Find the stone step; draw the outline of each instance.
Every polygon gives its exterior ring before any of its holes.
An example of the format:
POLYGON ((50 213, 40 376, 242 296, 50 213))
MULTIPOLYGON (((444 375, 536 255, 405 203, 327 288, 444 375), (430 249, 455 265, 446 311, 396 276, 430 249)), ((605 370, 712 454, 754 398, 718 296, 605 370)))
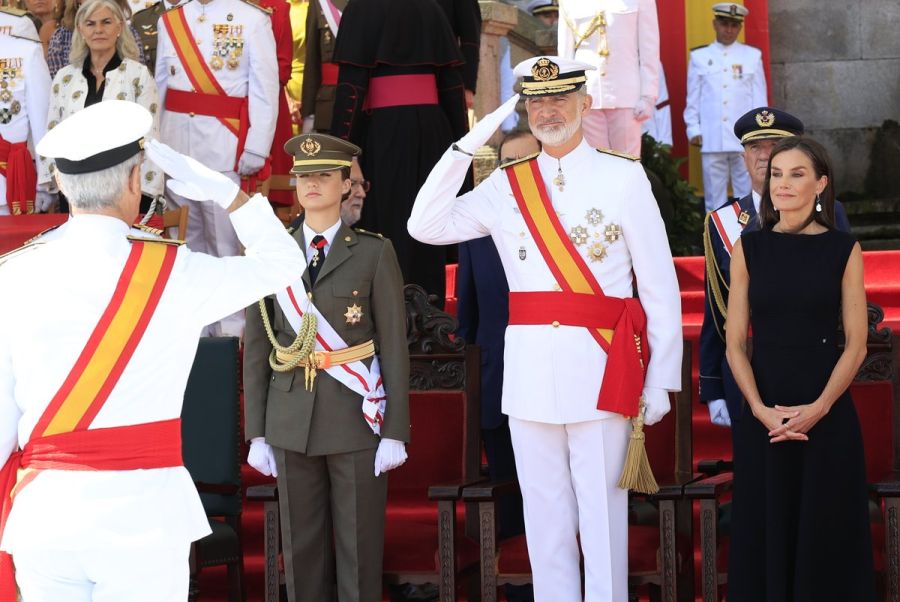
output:
POLYGON ((900 250, 900 238, 895 239, 876 239, 864 240, 860 239, 861 248, 865 251, 875 251, 896 250, 900 250))

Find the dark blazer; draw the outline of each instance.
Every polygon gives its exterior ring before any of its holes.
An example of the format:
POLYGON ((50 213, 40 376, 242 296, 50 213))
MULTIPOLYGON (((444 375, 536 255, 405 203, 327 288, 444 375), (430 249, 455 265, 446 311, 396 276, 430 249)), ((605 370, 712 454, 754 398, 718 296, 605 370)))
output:
MULTIPOLYGON (((315 114, 314 131, 328 131, 331 125, 336 85, 322 85, 322 64, 332 62, 335 38, 329 27, 319 0, 310 0, 306 24, 306 38, 303 80, 301 98, 301 112, 304 117, 315 114)), ((340 11, 346 6, 346 0, 333 0, 335 5, 340 11)))
MULTIPOLYGON (((410 434, 408 401, 409 367, 403 282, 392 244, 380 235, 353 230, 342 224, 321 267, 314 287, 310 289, 308 270, 302 275, 307 289, 311 290, 317 307, 349 347, 374 339, 388 401, 380 436, 408 442, 410 434), (351 325, 344 315, 353 303, 362 306, 362 320, 351 325)), ((245 433, 247 440, 263 435, 272 446, 313 455, 342 453, 377 447, 378 440, 362 417, 361 397, 322 371, 318 371, 312 391, 306 391, 303 367, 287 372, 275 372, 270 369, 268 358, 272 348, 264 329, 258 303, 247 308, 244 359, 245 433)), ((271 309, 270 318, 275 336, 280 345, 289 345, 296 336, 274 296, 268 298, 271 309)), ((302 249, 307 247, 301 226, 292 234, 302 249)))
POLYGON ((139 34, 139 39, 135 40, 142 48, 145 59, 145 63, 151 72, 155 74, 157 44, 158 40, 158 24, 160 17, 166 10, 163 2, 160 1, 142 10, 135 13, 132 17, 132 24, 139 34))
MULTIPOLYGON (((710 226, 708 218, 704 232, 705 245, 710 251, 706 259, 708 263, 711 258, 718 269, 714 269, 708 264, 705 275, 705 286, 704 317, 700 335, 700 399, 702 403, 717 399, 725 399, 732 423, 741 417, 742 395, 735 381, 725 357, 725 315, 720 311, 711 291, 712 285, 717 284, 722 294, 723 303, 727 306, 728 290, 730 283, 730 264, 731 256, 727 251, 724 243, 716 229, 710 226)), ((749 232, 759 229, 759 221, 752 199, 752 194, 741 199, 725 203, 722 208, 738 202, 741 210, 750 214, 750 219, 742 232, 749 232)), ((835 202, 835 222, 838 229, 850 233, 850 225, 841 202, 835 202)))
POLYGON ((457 274, 457 289, 459 325, 457 335, 463 337, 467 343, 475 343, 481 348, 481 421, 483 429, 493 429, 504 423, 506 418, 501 411, 501 400, 503 380, 503 368, 504 340, 509 314, 509 287, 499 256, 491 236, 460 243, 459 248, 459 264, 457 274))

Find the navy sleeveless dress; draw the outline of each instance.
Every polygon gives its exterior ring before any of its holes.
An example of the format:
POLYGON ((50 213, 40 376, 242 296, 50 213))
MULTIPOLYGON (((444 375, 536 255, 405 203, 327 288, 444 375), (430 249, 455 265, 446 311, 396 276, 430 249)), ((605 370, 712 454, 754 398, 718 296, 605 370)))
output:
MULTIPOLYGON (((766 429, 744 404, 744 419, 737 421, 734 436, 742 439, 736 447, 728 588, 728 602, 867 602, 875 600, 874 576, 863 446, 859 422, 849 391, 845 391, 828 413, 808 433, 809 441, 770 444, 766 429)), ((851 235, 833 229, 817 235, 788 234, 764 230, 744 233, 742 243, 749 274, 749 299, 753 342, 752 369, 764 404, 789 406, 812 403, 824 388, 840 355, 836 340, 841 308, 841 280, 855 240, 851 235)))

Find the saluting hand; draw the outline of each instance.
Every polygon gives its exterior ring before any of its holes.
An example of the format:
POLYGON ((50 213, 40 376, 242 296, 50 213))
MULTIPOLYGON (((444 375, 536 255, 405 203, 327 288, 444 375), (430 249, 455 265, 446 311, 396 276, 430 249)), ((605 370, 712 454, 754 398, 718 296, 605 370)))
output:
POLYGON ((516 94, 495 110, 489 114, 484 116, 455 146, 467 154, 472 155, 483 145, 487 142, 504 121, 515 109, 520 96, 516 94))
POLYGON ((150 140, 145 149, 148 158, 169 176, 166 184, 173 193, 186 198, 198 201, 212 200, 227 210, 235 200, 240 190, 238 185, 222 174, 209 168, 192 158, 178 152, 157 140, 150 140))

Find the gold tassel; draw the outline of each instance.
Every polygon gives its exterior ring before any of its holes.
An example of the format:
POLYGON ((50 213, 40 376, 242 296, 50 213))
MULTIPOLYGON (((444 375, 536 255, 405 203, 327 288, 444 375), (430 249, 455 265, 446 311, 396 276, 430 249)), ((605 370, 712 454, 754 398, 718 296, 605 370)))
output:
POLYGON ((643 431, 644 425, 645 399, 642 394, 639 404, 638 415, 632 419, 632 432, 630 437, 623 471, 618 483, 619 488, 630 490, 646 494, 654 494, 659 491, 659 487, 652 472, 645 446, 645 435, 643 431))

